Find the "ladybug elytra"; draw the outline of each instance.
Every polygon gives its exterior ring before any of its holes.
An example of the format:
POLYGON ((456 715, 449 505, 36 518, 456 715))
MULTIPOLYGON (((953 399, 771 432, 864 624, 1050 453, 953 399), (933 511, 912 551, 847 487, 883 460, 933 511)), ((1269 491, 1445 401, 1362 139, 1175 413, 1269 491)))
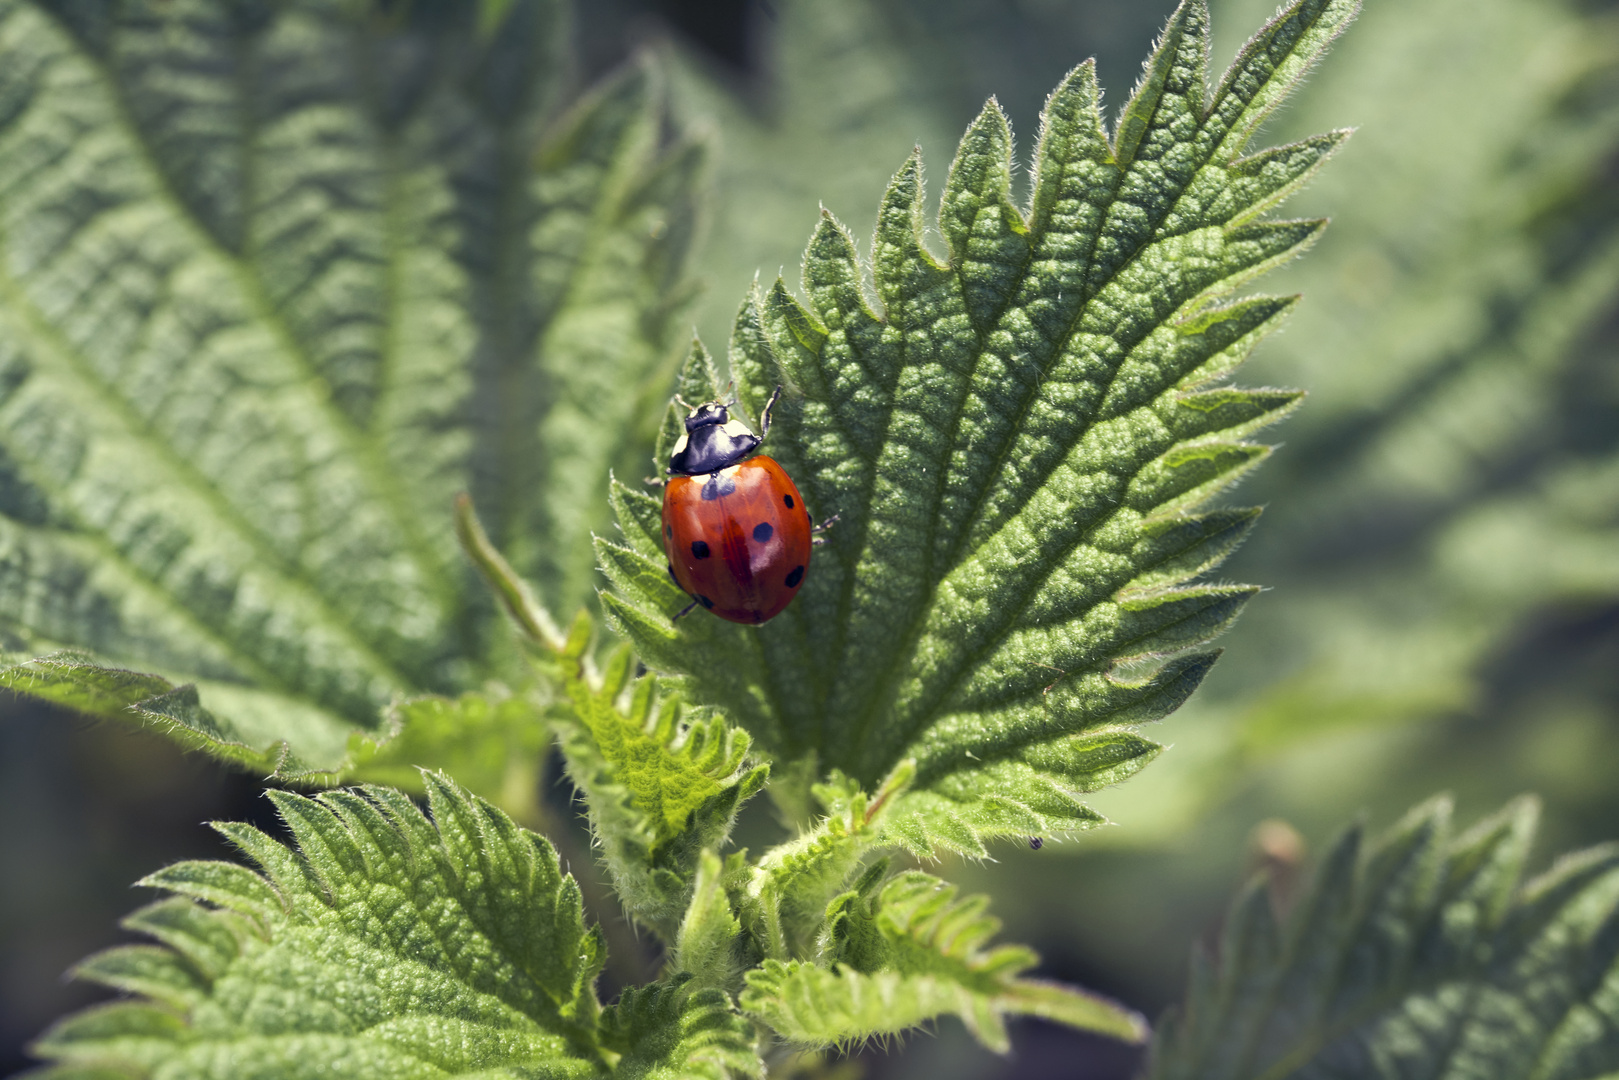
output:
POLYGON ((765 455, 751 456, 769 432, 771 411, 782 393, 779 386, 760 414, 760 435, 754 435, 742 421, 731 419, 726 403, 713 401, 691 408, 684 422, 685 430, 670 458, 662 508, 663 537, 669 572, 679 587, 695 599, 674 618, 678 619, 698 605, 729 621, 758 625, 782 611, 798 592, 808 570, 815 526, 793 481, 776 461, 765 455))

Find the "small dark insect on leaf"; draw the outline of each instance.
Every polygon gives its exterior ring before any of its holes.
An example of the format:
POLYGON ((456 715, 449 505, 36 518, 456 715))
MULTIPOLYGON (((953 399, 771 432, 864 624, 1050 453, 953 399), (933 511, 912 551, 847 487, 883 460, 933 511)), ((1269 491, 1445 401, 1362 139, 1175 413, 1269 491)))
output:
POLYGON ((1037 836, 1029 837, 1028 841, 1030 849, 1038 851, 1043 847, 1043 839, 1037 836))

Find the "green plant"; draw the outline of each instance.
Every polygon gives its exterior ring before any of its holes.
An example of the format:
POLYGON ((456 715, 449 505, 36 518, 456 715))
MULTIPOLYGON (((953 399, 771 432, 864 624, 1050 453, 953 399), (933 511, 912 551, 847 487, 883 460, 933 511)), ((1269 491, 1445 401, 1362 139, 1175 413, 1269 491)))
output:
POLYGON ((500 678, 517 703, 498 714, 514 773, 531 778, 544 737, 535 708, 519 709, 530 679, 456 549, 448 508, 456 491, 473 490, 518 567, 569 609, 590 597, 589 533, 608 524, 599 491, 611 468, 642 456, 638 426, 676 359, 705 142, 688 136, 667 140, 658 70, 643 63, 569 104, 560 5, 231 4, 198 1, 107 10, 17 3, 4 8, 6 115, 0 136, 5 397, 0 434, 3 617, 17 664, 5 684, 110 720, 154 724, 185 744, 279 778, 317 782, 369 775, 404 750, 436 764, 457 749, 392 738, 411 717, 390 705, 429 692, 452 694, 500 678))
POLYGON ((1519 800, 1459 836, 1451 836, 1450 801, 1437 799, 1416 808, 1374 843, 1366 844, 1359 825, 1346 831, 1323 859, 1315 881, 1287 919, 1278 921, 1265 880, 1254 881, 1235 901, 1220 943, 1218 960, 1195 956, 1185 1009, 1158 1029, 1148 1075, 1154 1079, 1239 1077, 1604 1076, 1619 1066, 1613 981, 1619 970, 1619 848, 1609 845, 1568 856, 1533 881, 1521 882, 1539 807, 1533 799, 1519 800))
MULTIPOLYGON (((1284 428, 1285 447, 1243 484, 1242 498, 1266 506, 1265 518, 1223 572, 1268 587, 1221 642, 1227 651, 1206 686, 1153 734, 1175 748, 1130 783, 1097 796, 1094 807, 1122 825, 1042 856, 957 873, 962 887, 979 892, 1009 873, 1019 884, 997 899, 997 911, 1047 955, 1076 956, 1136 1002, 1172 1000, 1180 992, 1187 940, 1210 924, 1260 817, 1283 817, 1314 843, 1360 807, 1382 821, 1434 790, 1448 790, 1472 813, 1528 790, 1545 795, 1544 835, 1554 847, 1580 847, 1615 835, 1615 700, 1615 500, 1605 488, 1619 447, 1613 337, 1619 266, 1614 260, 1613 165, 1619 158, 1619 60, 1613 4, 1531 0, 1370 5, 1267 133, 1284 142, 1351 117, 1359 130, 1345 150, 1290 205, 1299 215, 1332 214, 1332 224, 1311 254, 1278 270, 1266 287, 1307 298, 1243 369, 1247 382, 1307 386, 1311 396, 1284 428)), ((1217 55, 1221 34, 1271 10, 1264 0, 1215 7, 1217 55)))
MULTIPOLYGON (((883 198, 867 276, 849 232, 825 214, 806 252, 802 302, 780 280, 748 297, 731 336, 730 373, 745 411, 785 386, 769 448, 836 528, 793 607, 763 628, 670 617, 685 602, 664 569, 656 498, 607 476, 665 460, 682 414, 664 401, 702 144, 663 138, 656 65, 647 63, 564 110, 547 4, 270 6, 193 2, 114 13, 13 4, 0 20, 19 57, 0 140, 1 315, 13 341, 0 422, 9 624, 22 656, 1 675, 8 686, 107 718, 147 722, 187 745, 309 788, 372 781, 312 796, 272 791, 293 845, 241 824, 217 827, 259 867, 180 862, 143 882, 171 894, 128 920, 158 941, 93 956, 78 974, 135 996, 66 1019, 36 1044, 51 1076, 757 1075, 793 1051, 845 1046, 955 1015, 985 1046, 1007 1047, 1006 1017, 1028 1014, 1140 1042, 1142 1018, 1109 1000, 1030 976, 1031 950, 995 944, 985 901, 902 862, 1099 824, 1080 796, 1131 776, 1161 749, 1136 729, 1180 706, 1216 659, 1209 646, 1255 590, 1203 580, 1247 534, 1257 514, 1215 500, 1269 452, 1248 437, 1287 413, 1299 395, 1224 382, 1294 298, 1231 294, 1312 243, 1323 222, 1267 219, 1345 139, 1341 131, 1250 154, 1253 134, 1355 14, 1354 0, 1297 0, 1269 22, 1211 87, 1205 5, 1179 6, 1111 134, 1090 63, 1075 69, 1047 101, 1027 206, 1013 201, 1011 130, 993 100, 969 129, 947 177, 938 222, 948 256, 927 250, 920 154, 902 166, 883 198), (603 1006, 594 986, 608 947, 550 842, 533 832, 537 763, 554 738, 621 904, 667 951, 661 976, 603 1006), (740 808, 762 790, 797 834, 757 855, 724 849, 740 808), (620 539, 596 539, 607 640, 589 601, 586 529, 607 532, 609 507, 620 539), (584 605, 565 633, 549 612, 584 605)), ((676 379, 688 400, 719 397, 720 374, 695 341, 676 379)), ((1423 866, 1471 865, 1473 847, 1432 841, 1423 866)), ((1491 881, 1478 921, 1494 930, 1505 886, 1491 881)), ((1376 900, 1328 881, 1321 902, 1376 900)), ((1159 1065, 1203 1050, 1168 1037, 1159 1065)), ((1319 996, 1335 987, 1312 968, 1296 978, 1319 996)))
POLYGON ((1575 801, 1587 817, 1610 808, 1607 759, 1584 752, 1530 760, 1526 738, 1544 740, 1550 727, 1606 745, 1610 697, 1599 674, 1608 647, 1574 632, 1614 609, 1616 455, 1611 327, 1619 285, 1619 247, 1610 177, 1619 146, 1619 26, 1611 6, 1495 0, 1482 5, 1444 2, 1371 11, 1279 126, 1279 138, 1309 130, 1350 98, 1365 136, 1306 196, 1335 214, 1327 244, 1282 274, 1312 300, 1256 363, 1263 378, 1299 379, 1311 387, 1311 405, 1289 429, 1288 452, 1254 479, 1253 494, 1273 508, 1237 565, 1266 566, 1266 582, 1290 598, 1244 618, 1218 687, 1177 718, 1176 741, 1191 751, 1109 808, 1134 820, 1133 840, 1180 835, 1232 796, 1231 773, 1276 773, 1278 759, 1345 739, 1381 742, 1383 763, 1348 800, 1410 799, 1409 791, 1490 784, 1476 795, 1494 802, 1526 786, 1561 791, 1553 820, 1575 801), (1468 62, 1428 66, 1423 58, 1454 47, 1468 62), (1412 753, 1413 736, 1434 751, 1412 753))

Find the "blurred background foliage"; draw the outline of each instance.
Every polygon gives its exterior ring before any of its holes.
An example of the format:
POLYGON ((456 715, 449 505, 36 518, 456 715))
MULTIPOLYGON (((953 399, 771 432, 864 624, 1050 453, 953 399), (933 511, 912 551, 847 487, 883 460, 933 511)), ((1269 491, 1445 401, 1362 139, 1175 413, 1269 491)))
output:
MULTIPOLYGON (((1051 974, 1080 981, 1153 1013, 1178 998, 1189 946, 1210 939, 1232 890, 1257 867, 1271 867, 1280 904, 1308 852, 1362 807, 1378 826, 1435 789, 1455 791, 1465 821, 1528 789, 1547 801, 1542 856, 1619 835, 1619 183, 1619 4, 1566 0, 1370 0, 1367 11, 1268 134, 1267 143, 1348 124, 1361 130, 1288 212, 1332 215, 1335 223, 1310 257, 1265 279, 1264 288, 1308 295, 1283 333, 1263 344, 1239 381, 1306 387, 1312 398, 1278 434, 1284 447, 1238 495, 1270 509, 1228 572, 1269 587, 1225 641, 1227 654, 1196 698, 1155 732, 1174 748, 1132 783, 1095 800, 1119 827, 943 871, 970 889, 991 892, 1010 936, 1038 947, 1051 974)), ((914 143, 923 147, 936 195, 959 133, 991 93, 1008 109, 1026 155, 1044 96, 1073 63, 1094 54, 1113 109, 1125 100, 1169 0, 616 0, 579 4, 576 31, 586 74, 605 72, 647 44, 667 56, 677 117, 717 132, 710 225, 696 266, 704 288, 691 317, 716 352, 752 274, 795 276, 819 204, 834 210, 866 242, 882 186, 914 143)), ((136 904, 127 882, 174 858, 221 853, 199 822, 209 817, 265 818, 258 783, 145 737, 7 702, 0 731, 0 1071, 24 1066, 21 1043, 93 991, 61 983, 62 970, 120 936, 114 921, 136 904)), ((987 1056, 950 1026, 895 1055, 866 1051, 867 1072, 888 1077, 1128 1076, 1132 1053, 1031 1024, 1015 1034, 1012 1059, 987 1056)), ((1218 66, 1270 12, 1270 0, 1213 0, 1218 66)))

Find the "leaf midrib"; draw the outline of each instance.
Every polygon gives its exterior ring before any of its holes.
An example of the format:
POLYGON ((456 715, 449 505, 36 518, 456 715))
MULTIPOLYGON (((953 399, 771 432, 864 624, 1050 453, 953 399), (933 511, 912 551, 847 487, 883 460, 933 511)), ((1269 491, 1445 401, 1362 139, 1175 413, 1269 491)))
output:
MULTIPOLYGON (((254 204, 244 203, 243 253, 238 255, 222 244, 192 213, 148 143, 106 61, 81 46, 78 39, 54 12, 42 14, 54 24, 78 60, 94 73, 138 161, 145 167, 151 195, 163 203, 176 223, 187 232, 195 244, 225 266, 238 283, 249 314, 254 316, 286 354, 294 359, 306 382, 312 385, 323 378, 265 292, 253 259, 254 204)), ((426 541, 375 445, 333 401, 330 395, 310 394, 322 419, 350 451, 349 457, 359 464, 375 495, 388 512, 392 524, 405 539, 405 547, 440 605, 439 619, 455 610, 456 591, 426 541)), ((304 568, 271 551, 272 559, 320 594, 304 568)), ((242 155, 250 163, 255 157, 257 124, 245 123, 242 155)), ((254 548, 264 548, 259 530, 234 511, 232 516, 254 537, 254 548)), ((245 191, 251 193, 254 169, 243 167, 245 191)), ((386 137, 362 110, 358 110, 381 142, 386 137)), ((242 95, 254 89, 238 81, 238 92, 242 95)), ((210 494, 218 490, 204 478, 210 494)), ((414 685, 410 679, 399 680, 404 685, 414 685)), ((389 229, 391 251, 393 234, 389 229)))
MULTIPOLYGON (((522 1003, 475 985, 463 970, 441 968, 394 946, 393 942, 371 942, 344 926, 334 896, 330 902, 313 896, 324 914, 299 924, 290 918, 283 929, 296 937, 318 940, 334 933, 393 967, 409 965, 426 974, 448 975, 457 985, 458 991, 493 1003, 512 1020, 520 1020, 530 1027, 525 1031, 518 1027, 517 1034, 553 1039, 576 1053, 591 1044, 590 1031, 561 1013, 566 1003, 553 998, 543 983, 514 963, 512 968, 520 973, 533 992, 532 1003, 552 1010, 549 1016, 537 1016, 522 1003)), ((470 1019, 457 1011, 437 1009, 392 1014, 348 1032, 312 1032, 355 1041, 364 1041, 374 1029, 398 1020, 424 1015, 459 1021, 470 1019)), ((417 928, 426 927, 443 956, 454 957, 458 939, 445 938, 435 920, 416 919, 417 928)), ((272 1040, 280 1036, 274 1032, 242 1032, 228 1039, 206 1038, 201 1041, 211 1045, 228 1044, 244 1040, 272 1040)), ((281 947, 296 948, 294 941, 273 933, 269 940, 248 945, 257 956, 281 947)), ((497 942, 475 924, 469 909, 457 900, 456 907, 484 941, 506 955, 497 942)), ((469 1021, 492 1030, 512 1030, 488 1016, 469 1021)), ((388 1044, 391 1051, 420 1060, 414 1053, 396 1044, 388 1044)), ((208 981, 212 984, 227 976, 224 971, 208 981)), ((352 1022, 360 1018, 345 1011, 344 1017, 352 1022)), ((454 893, 435 894, 439 901, 454 893)), ((370 906, 370 895, 358 902, 370 906)), ((413 907, 422 907, 412 893, 413 907)), ((238 954, 237 963, 248 958, 238 954)), ((580 1054, 582 1063, 591 1058, 580 1054)))
MULTIPOLYGON (((143 433, 147 426, 122 397, 109 391, 72 345, 68 343, 21 292, 10 273, 0 267, 0 293, 11 313, 22 313, 24 335, 33 340, 40 353, 56 356, 56 370, 64 370, 96 399, 101 407, 123 419, 133 433, 143 433)), ((120 565, 131 578, 145 584, 152 593, 198 628, 247 672, 259 672, 265 685, 275 686, 292 697, 309 700, 297 686, 261 667, 259 662, 246 655, 218 628, 202 621, 200 616, 118 549, 104 533, 70 510, 70 499, 53 499, 60 513, 69 514, 79 528, 72 534, 97 546, 109 561, 120 565)), ((141 441, 171 474, 193 479, 187 486, 192 496, 207 504, 222 520, 236 527, 237 537, 269 566, 283 565, 279 555, 265 544, 261 534, 247 525, 233 505, 221 497, 216 486, 194 479, 194 468, 161 440, 141 441)), ((310 611, 321 616, 322 626, 402 687, 415 685, 353 633, 352 626, 334 615, 321 592, 296 572, 281 579, 297 592, 310 611)), ((61 491, 28 468, 29 482, 49 494, 60 496, 61 491)), ((15 315, 4 320, 15 327, 19 324, 15 315)))
MULTIPOLYGON (((838 599, 836 633, 828 655, 841 659, 846 656, 849 645, 849 631, 862 553, 866 550, 873 517, 869 511, 876 488, 878 466, 888 441, 887 437, 870 457, 862 455, 869 463, 868 476, 862 493, 868 512, 859 517, 859 534, 855 557, 845 563, 845 580, 838 599)), ((898 352, 892 380, 873 378, 873 382, 884 388, 883 431, 891 431, 899 379, 910 353, 911 335, 901 332, 898 336, 898 352)), ((829 740, 831 715, 829 705, 835 692, 835 679, 829 678, 822 682, 822 699, 816 712, 819 732, 817 744, 824 755, 829 740)), ((926 248, 919 235, 916 239, 917 256, 930 270, 945 270, 926 248)), ((876 318, 877 312, 868 308, 862 278, 860 285, 861 311, 876 318)), ((773 682, 771 694, 778 716, 785 715, 773 682)), ((857 737, 854 760, 858 760, 864 741, 863 729, 857 737)), ((878 323, 889 323, 890 307, 884 303, 878 323)), ((796 613, 805 641, 810 637, 802 613, 796 613)), ((915 183, 921 185, 920 165, 918 161, 915 183)), ((870 375, 870 368, 862 362, 861 369, 870 375)), ((881 303, 881 293, 874 287, 873 292, 881 303)), ((816 357, 819 361, 821 350, 817 350, 816 357)), ((846 331, 845 340, 852 340, 846 331)))
MULTIPOLYGON (((1401 973, 1384 992, 1376 995, 1336 1023, 1326 1023, 1322 1016, 1332 1005, 1332 992, 1340 985, 1345 966, 1353 959, 1354 948, 1377 909, 1379 897, 1361 898, 1362 905, 1345 940, 1351 946, 1340 950, 1332 967, 1328 993, 1322 997, 1318 1013, 1310 1019, 1306 1034, 1292 1051, 1281 1055, 1255 1080, 1281 1080, 1306 1063, 1323 1048, 1406 999, 1453 980, 1479 974, 1495 964, 1494 949, 1489 958, 1480 963, 1464 963, 1448 969, 1413 972, 1413 964, 1421 944, 1437 931, 1447 898, 1442 884, 1455 854, 1448 850, 1435 871, 1435 890, 1426 911, 1410 922, 1418 927, 1401 958, 1401 973)), ((1280 969, 1265 992, 1264 1006, 1258 1014, 1267 1019, 1277 1007, 1277 997, 1298 958, 1297 948, 1304 943, 1302 938, 1288 943, 1288 966, 1280 969)), ((1247 1068, 1253 1068, 1266 1027, 1262 1024, 1252 1029, 1239 1061, 1247 1068)), ((1501 920, 1492 924, 1486 920, 1481 927, 1483 935, 1499 934, 1501 920)), ((1367 860, 1355 873, 1356 887, 1364 887, 1367 860)), ((1476 996, 1477 987, 1469 986, 1469 998, 1476 996)), ((1464 1029, 1465 1019, 1456 1026, 1464 1029)))

